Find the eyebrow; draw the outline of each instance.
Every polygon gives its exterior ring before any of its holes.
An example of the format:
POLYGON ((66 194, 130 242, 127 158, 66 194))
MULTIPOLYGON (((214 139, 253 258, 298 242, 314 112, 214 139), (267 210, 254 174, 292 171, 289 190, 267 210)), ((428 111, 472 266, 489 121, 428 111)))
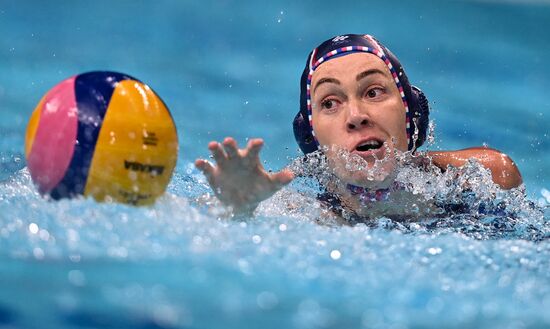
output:
POLYGON ((340 81, 334 78, 323 78, 318 81, 313 90, 314 93, 315 91, 321 84, 326 83, 333 83, 339 85, 340 85, 340 81))
MULTIPOLYGON (((385 75, 384 72, 378 69, 370 69, 359 73, 356 77, 356 81, 360 81, 368 76, 375 74, 378 74, 385 75)), ((321 78, 317 83, 313 89, 314 92, 321 84, 326 83, 333 83, 339 85, 340 85, 340 81, 334 78, 321 78)))
POLYGON ((385 75, 384 72, 378 69, 370 69, 359 73, 356 77, 356 81, 359 81, 370 75, 377 74, 385 75))

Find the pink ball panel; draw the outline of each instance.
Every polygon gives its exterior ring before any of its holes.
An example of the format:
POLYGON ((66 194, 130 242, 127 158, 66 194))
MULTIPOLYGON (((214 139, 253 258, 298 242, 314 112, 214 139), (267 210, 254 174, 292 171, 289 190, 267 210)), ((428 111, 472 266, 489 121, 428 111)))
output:
POLYGON ((34 141, 28 159, 28 167, 34 181, 42 194, 51 190, 61 181, 64 176, 72 158, 76 140, 78 116, 78 112, 74 90, 75 76, 56 85, 47 95, 43 106, 41 110, 40 118, 34 141))

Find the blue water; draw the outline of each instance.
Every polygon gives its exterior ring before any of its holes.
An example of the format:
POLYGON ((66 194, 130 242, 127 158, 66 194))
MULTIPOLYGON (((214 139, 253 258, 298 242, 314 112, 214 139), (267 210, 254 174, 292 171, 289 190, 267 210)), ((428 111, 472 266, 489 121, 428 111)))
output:
POLYGON ((397 1, 349 3, 320 1, 266 3, 227 1, 85 2, 0 0, 0 281, 0 328, 467 328, 550 328, 550 213, 550 103, 546 90, 550 83, 550 42, 550 3, 543 1, 397 1), (297 182, 261 206, 257 216, 240 221, 223 219, 223 209, 204 196, 209 191, 201 175, 193 167, 194 158, 207 156, 206 143, 231 135, 243 144, 248 137, 263 137, 266 145, 262 153, 268 168, 280 169, 299 155, 290 124, 298 106, 298 82, 308 51, 325 38, 342 33, 373 33, 401 58, 411 80, 425 91, 431 102, 436 141, 429 149, 452 149, 485 144, 511 155, 522 172, 527 196, 503 196, 514 208, 515 215, 450 214, 446 217, 402 225, 381 217, 371 226, 335 226, 315 224, 321 210, 299 191, 308 188, 297 182), (83 200, 46 201, 38 195, 25 168, 23 149, 26 122, 42 95, 62 79, 89 70, 112 70, 128 73, 149 84, 165 100, 176 122, 180 140, 178 164, 167 194, 152 207, 141 208, 83 200), (284 211, 287 202, 298 204, 296 211, 284 211))

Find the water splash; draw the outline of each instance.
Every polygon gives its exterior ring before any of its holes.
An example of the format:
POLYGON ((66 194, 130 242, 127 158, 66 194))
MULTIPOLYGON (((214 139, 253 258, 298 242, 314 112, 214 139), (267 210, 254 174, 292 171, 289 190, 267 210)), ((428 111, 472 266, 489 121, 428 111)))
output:
MULTIPOLYGON (((547 239, 550 235, 550 224, 544 208, 527 199, 524 186, 509 190, 504 190, 494 183, 490 171, 474 160, 469 160, 463 167, 449 167, 444 172, 432 163, 427 154, 406 152, 386 153, 386 159, 377 159, 372 165, 355 155, 340 149, 333 153, 347 163, 346 170, 366 172, 365 177, 371 181, 386 179, 379 175, 380 170, 392 156, 396 157, 395 173, 391 178, 398 191, 386 201, 387 215, 380 213, 366 222, 371 226, 398 229, 406 233, 424 232, 430 234, 445 234, 457 232, 479 239, 504 238, 518 238, 536 241, 547 239), (410 195, 403 199, 401 192, 406 192, 410 195), (393 220, 386 216, 396 212, 400 216, 390 216, 393 220)), ((297 159, 288 167, 301 177, 294 185, 293 189, 302 195, 306 195, 310 203, 326 192, 326 186, 345 185, 324 154, 325 150, 312 153, 303 158, 297 159)), ((334 222, 334 216, 324 216, 330 218, 330 222, 334 222)), ((369 207, 370 203, 363 206, 369 207)))
MULTIPOLYGON (((2 288, 0 294, 1 310, 8 315, 13 326, 32 326, 27 321, 46 323, 46 327, 100 326, 105 321, 124 327, 215 327, 222 323, 241 328, 245 319, 269 328, 274 323, 290 328, 367 327, 423 326, 427 323, 463 327, 502 327, 515 320, 542 326, 550 323, 545 311, 550 291, 548 272, 550 249, 547 239, 519 232, 516 222, 510 230, 493 228, 495 221, 484 215, 456 214, 414 222, 401 222, 381 217, 368 224, 345 226, 324 219, 333 215, 317 200, 318 180, 304 176, 260 205, 255 218, 231 219, 214 213, 218 207, 203 177, 189 163, 176 173, 166 195, 150 208, 95 202, 89 199, 48 201, 37 193, 26 170, 21 170, 0 184, 0 260, 2 288)), ((298 159, 294 165, 312 176, 326 165, 322 156, 317 155, 313 166, 298 159)), ((524 211, 519 214, 519 223, 535 225, 540 232, 549 229, 524 211)), ((437 199, 437 194, 418 180, 416 190, 437 199)))

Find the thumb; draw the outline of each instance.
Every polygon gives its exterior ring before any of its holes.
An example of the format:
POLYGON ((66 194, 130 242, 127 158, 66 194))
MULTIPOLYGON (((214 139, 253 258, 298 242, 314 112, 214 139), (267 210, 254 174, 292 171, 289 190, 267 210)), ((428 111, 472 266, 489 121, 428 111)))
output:
POLYGON ((276 183, 278 187, 282 187, 286 185, 292 181, 295 177, 293 172, 289 169, 288 168, 280 171, 271 175, 272 181, 276 183))

